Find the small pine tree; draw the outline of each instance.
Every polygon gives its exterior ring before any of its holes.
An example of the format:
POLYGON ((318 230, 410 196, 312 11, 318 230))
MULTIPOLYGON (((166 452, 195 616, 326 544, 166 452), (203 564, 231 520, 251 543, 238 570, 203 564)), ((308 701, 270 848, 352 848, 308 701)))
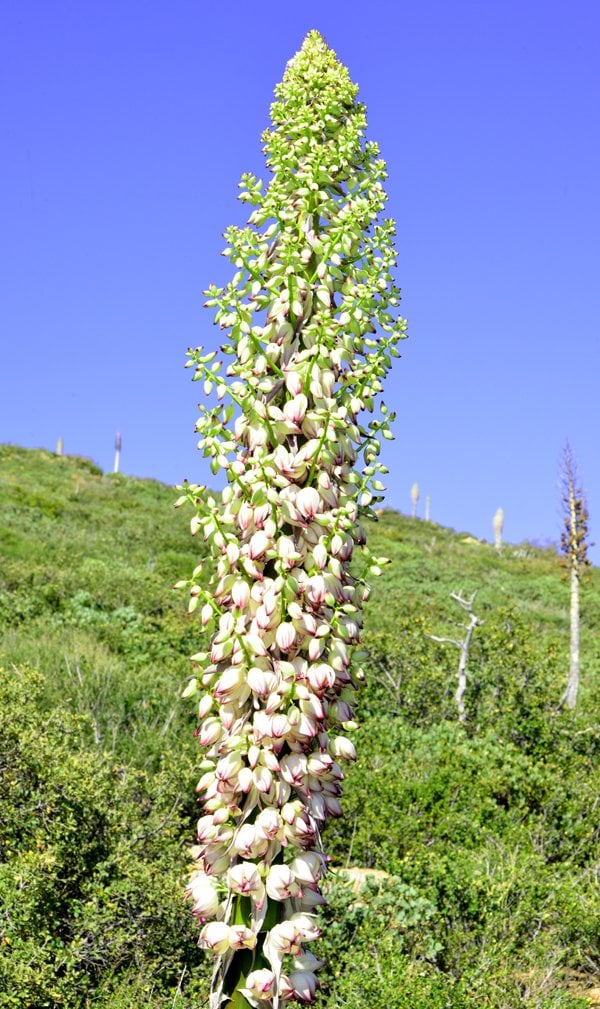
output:
POLYGON ((563 529, 561 536, 561 548, 566 566, 570 576, 570 660, 568 682, 560 703, 573 710, 576 706, 580 681, 580 609, 579 590, 582 573, 590 562, 587 555, 588 543, 588 525, 589 519, 586 499, 578 479, 575 461, 571 447, 567 441, 563 454, 561 481, 562 485, 563 529))

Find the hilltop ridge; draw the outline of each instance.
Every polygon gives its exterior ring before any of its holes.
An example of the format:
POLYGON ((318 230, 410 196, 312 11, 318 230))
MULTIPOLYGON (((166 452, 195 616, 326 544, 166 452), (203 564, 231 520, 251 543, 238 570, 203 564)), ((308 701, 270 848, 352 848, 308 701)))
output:
MULTIPOLYGON (((94 613, 96 621, 128 606, 136 610, 138 622, 163 621, 177 626, 193 652, 194 624, 185 617, 185 599, 170 589, 177 580, 188 576, 203 552, 203 544, 189 535, 190 512, 174 509, 175 489, 154 480, 104 472, 89 459, 0 445, 0 588, 5 625, 19 619, 18 614, 69 613, 77 607, 94 613), (29 594, 31 585, 37 586, 35 601, 29 594)), ((366 522, 369 546, 374 554, 387 556, 391 562, 372 583, 372 598, 366 609, 365 625, 370 638, 393 633, 401 614, 427 614, 427 631, 443 635, 460 616, 450 596, 451 592, 476 593, 475 609, 484 617, 494 611, 512 609, 523 618, 527 632, 562 649, 567 663, 569 588, 554 548, 505 543, 500 552, 491 544, 431 522, 384 509, 377 522, 366 522)), ((582 682, 600 673, 600 570, 591 568, 582 592, 582 652, 585 669, 582 682)), ((174 678, 186 676, 185 657, 174 678)))

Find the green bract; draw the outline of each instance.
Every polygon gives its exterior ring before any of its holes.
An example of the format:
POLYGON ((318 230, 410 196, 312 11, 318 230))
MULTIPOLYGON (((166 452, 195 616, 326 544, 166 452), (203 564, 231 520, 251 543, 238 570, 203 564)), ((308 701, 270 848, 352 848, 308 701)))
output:
POLYGON ((354 758, 353 746, 339 732, 352 727, 356 673, 351 670, 351 651, 359 643, 368 569, 377 574, 382 560, 367 561, 361 576, 349 570, 355 546, 366 544, 360 520, 380 498, 379 437, 389 437, 390 412, 374 406, 406 325, 395 313, 400 295, 392 280, 394 223, 380 218, 386 199, 382 184, 386 170, 375 144, 365 141, 366 117, 348 74, 318 32, 311 32, 288 66, 271 110, 272 126, 262 137, 271 180, 266 187, 252 175, 243 175, 241 199, 253 207, 246 228, 228 228, 226 253, 236 272, 226 288, 210 287, 207 303, 227 337, 221 360, 215 352, 191 351, 189 364, 217 404, 201 407, 199 447, 228 481, 218 501, 202 487, 186 485, 181 500, 194 503, 193 533, 201 532, 209 547, 209 559, 195 570, 190 587, 190 611, 199 606, 210 643, 192 658, 198 668, 189 692, 200 692, 200 741, 206 750, 198 790, 204 804, 194 856, 197 866, 187 889, 202 927, 201 942, 218 955, 211 1006, 278 1006, 281 999, 312 1000, 317 985, 315 961, 303 946, 319 934, 313 913, 322 901, 318 885, 327 864, 320 845, 320 828, 327 816, 340 816, 341 761, 354 758))

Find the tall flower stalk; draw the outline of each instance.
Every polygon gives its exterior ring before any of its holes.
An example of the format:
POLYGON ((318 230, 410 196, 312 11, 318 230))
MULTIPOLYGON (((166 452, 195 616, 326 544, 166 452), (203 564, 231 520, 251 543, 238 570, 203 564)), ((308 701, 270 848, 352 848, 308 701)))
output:
POLYGON ((565 565, 569 569, 570 581, 570 662, 567 686, 560 703, 571 709, 576 708, 580 682, 580 583, 585 569, 590 563, 588 556, 589 532, 588 526, 589 520, 586 498, 578 479, 576 463, 571 447, 567 441, 564 449, 562 471, 562 496, 564 527, 561 536, 561 548, 565 565))
POLYGON ((387 174, 375 143, 365 141, 366 113, 347 71, 318 32, 312 31, 285 70, 262 142, 271 178, 267 186, 248 173, 242 177, 240 198, 252 207, 247 227, 229 227, 225 252, 236 272, 225 288, 209 287, 207 302, 226 338, 220 352, 189 351, 189 364, 209 399, 198 420, 199 447, 227 482, 220 496, 187 483, 177 504, 193 503, 192 531, 208 543, 208 556, 187 583, 192 611, 199 607, 208 645, 191 658, 196 670, 185 693, 199 696, 199 742, 204 751, 197 791, 203 805, 188 892, 200 928, 200 943, 216 955, 210 1007, 278 1007, 283 1000, 313 1001, 320 963, 306 946, 320 934, 315 911, 324 902, 319 886, 327 866, 320 835, 326 818, 341 816, 342 763, 355 759, 355 748, 345 733, 354 727, 353 697, 360 670, 356 667, 368 573, 377 574, 381 563, 367 552, 361 520, 381 498, 380 438, 391 438, 387 408, 376 399, 406 326, 396 312, 400 294, 392 279, 394 222, 380 218, 386 199, 382 183, 387 174), (363 566, 351 564, 357 546, 363 549, 363 566))

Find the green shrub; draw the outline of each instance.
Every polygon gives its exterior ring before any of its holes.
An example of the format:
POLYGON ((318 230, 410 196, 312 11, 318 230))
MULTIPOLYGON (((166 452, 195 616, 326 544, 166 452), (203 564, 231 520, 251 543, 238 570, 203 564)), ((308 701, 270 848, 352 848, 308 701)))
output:
POLYGON ((152 775, 114 764, 99 751, 82 747, 82 719, 57 706, 49 720, 43 716, 41 678, 25 669, 3 672, 0 684, 3 718, 0 727, 0 820, 3 842, 0 866, 0 980, 0 1005, 62 1006, 75 1007, 98 989, 107 992, 121 983, 122 975, 135 972, 139 984, 173 998, 181 977, 201 973, 203 961, 182 895, 180 842, 192 835, 192 810, 181 801, 194 781, 193 767, 180 754, 168 753, 159 772, 152 775))

